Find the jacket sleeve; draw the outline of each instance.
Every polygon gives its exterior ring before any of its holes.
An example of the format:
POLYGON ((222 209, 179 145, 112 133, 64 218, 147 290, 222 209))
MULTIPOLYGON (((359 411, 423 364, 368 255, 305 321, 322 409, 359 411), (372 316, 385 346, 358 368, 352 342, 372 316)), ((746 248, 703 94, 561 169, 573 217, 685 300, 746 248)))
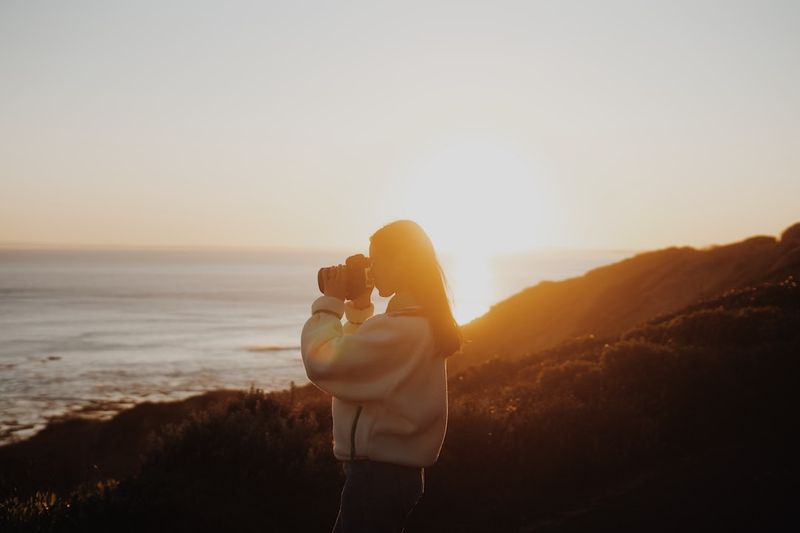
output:
POLYGON ((350 334, 354 333, 359 329, 360 325, 374 315, 374 304, 370 303, 368 307, 362 309, 356 308, 352 301, 346 301, 344 304, 344 314, 347 319, 347 321, 343 327, 344 334, 350 334))
POLYGON ((348 308, 341 299, 323 295, 312 303, 312 315, 306 322, 301 333, 301 353, 308 378, 320 389, 341 399, 354 402, 360 402, 382 399, 409 360, 406 348, 408 333, 398 329, 391 319, 385 315, 372 316, 374 305, 362 311, 350 306, 351 314, 347 314, 349 334, 342 325, 341 318, 348 308), (361 325, 357 324, 360 319, 365 319, 361 325), (353 309, 362 313, 352 313, 353 309))

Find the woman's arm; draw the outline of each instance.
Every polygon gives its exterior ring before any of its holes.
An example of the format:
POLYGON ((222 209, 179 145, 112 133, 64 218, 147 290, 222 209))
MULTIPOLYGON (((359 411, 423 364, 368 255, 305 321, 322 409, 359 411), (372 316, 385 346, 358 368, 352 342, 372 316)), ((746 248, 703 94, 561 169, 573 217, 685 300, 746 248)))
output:
POLYGON ((364 322, 373 316, 374 312, 374 304, 368 301, 364 303, 363 299, 361 302, 357 301, 345 301, 344 306, 344 316, 348 319, 343 328, 344 334, 354 334, 364 322))
POLYGON ((395 320, 385 314, 371 316, 375 306, 359 311, 354 305, 346 307, 345 302, 338 298, 325 295, 316 299, 312 305, 312 315, 306 322, 301 333, 301 352, 308 378, 319 388, 339 398, 351 401, 367 401, 382 398, 392 384, 397 382, 400 373, 408 366, 410 343, 413 339, 413 333, 399 328, 404 322, 395 320), (341 318, 348 308, 353 312, 362 311, 362 316, 349 315, 348 319, 354 328, 352 333, 347 334, 341 324, 341 318), (371 317, 359 325, 353 323, 368 313, 371 317))

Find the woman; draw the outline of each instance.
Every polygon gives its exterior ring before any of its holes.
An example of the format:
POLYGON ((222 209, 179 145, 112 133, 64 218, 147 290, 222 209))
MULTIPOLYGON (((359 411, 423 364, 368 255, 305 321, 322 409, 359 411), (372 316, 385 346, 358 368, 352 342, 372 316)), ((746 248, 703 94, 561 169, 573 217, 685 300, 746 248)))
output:
POLYGON ((369 254, 371 262, 370 274, 381 297, 392 296, 385 313, 373 316, 372 287, 352 301, 345 301, 346 288, 345 267, 340 265, 325 272, 324 292, 311 306, 312 315, 302 328, 301 351, 308 378, 320 389, 332 395, 333 435, 333 453, 342 463, 346 477, 334 532, 402 532, 404 522, 424 492, 424 468, 433 464, 438 458, 446 431, 448 402, 447 395, 446 358, 460 350, 462 342, 461 331, 453 316, 445 290, 445 278, 430 240, 419 225, 409 220, 397 220, 381 228, 370 237, 369 254), (347 323, 342 327, 341 317, 346 316, 347 323))

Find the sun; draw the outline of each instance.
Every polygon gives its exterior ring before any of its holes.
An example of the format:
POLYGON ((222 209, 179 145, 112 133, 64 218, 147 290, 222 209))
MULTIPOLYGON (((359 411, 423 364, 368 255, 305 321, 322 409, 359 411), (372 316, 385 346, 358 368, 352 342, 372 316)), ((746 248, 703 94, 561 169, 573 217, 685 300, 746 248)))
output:
POLYGON ((482 255, 521 250, 551 243, 552 237, 544 229, 553 227, 553 222, 561 217, 552 192, 552 180, 541 164, 535 161, 523 148, 510 143, 488 138, 463 138, 450 140, 422 155, 400 171, 396 181, 403 184, 396 208, 401 217, 414 219, 424 227, 438 249, 461 255, 478 252, 482 255))
POLYGON ((550 192, 548 175, 521 147, 495 139, 474 137, 450 140, 420 156, 400 172, 396 180, 403 185, 396 204, 396 218, 409 218, 419 223, 429 235, 443 262, 451 286, 455 315, 461 324, 486 312, 496 297, 491 264, 494 256, 500 253, 525 250, 550 243, 553 236, 544 230, 560 217, 550 192))
POLYGON ((471 254, 441 254, 440 259, 451 293, 454 317, 459 324, 464 324, 484 314, 488 311, 491 304, 495 303, 496 291, 491 255, 471 254))

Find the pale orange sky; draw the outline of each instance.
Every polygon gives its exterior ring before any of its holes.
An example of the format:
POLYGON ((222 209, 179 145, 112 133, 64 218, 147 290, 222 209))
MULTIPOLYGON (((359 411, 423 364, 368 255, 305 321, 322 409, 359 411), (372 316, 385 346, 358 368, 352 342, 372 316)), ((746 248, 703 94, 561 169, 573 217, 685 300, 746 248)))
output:
POLYGON ((546 246, 629 249, 724 243, 757 234, 775 235, 800 217, 800 5, 796 2, 551 2, 256 3, 160 2, 2 2, 0 15, 0 243, 265 246, 364 248, 372 231, 395 218, 411 218, 421 223, 441 250, 498 252, 546 246))

